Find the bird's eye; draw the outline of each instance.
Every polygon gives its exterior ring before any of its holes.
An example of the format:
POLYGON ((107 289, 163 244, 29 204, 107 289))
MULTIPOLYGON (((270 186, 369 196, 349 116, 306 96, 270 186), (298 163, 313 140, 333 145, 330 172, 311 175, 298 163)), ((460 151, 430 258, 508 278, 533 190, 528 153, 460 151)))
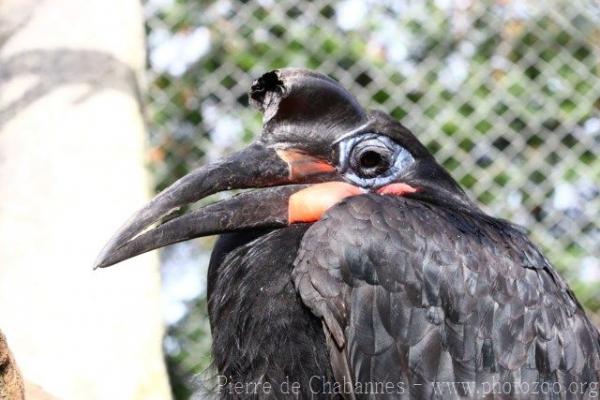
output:
POLYGON ((365 178, 373 178, 386 172, 390 167, 392 163, 393 151, 375 140, 357 144, 353 150, 350 160, 351 167, 356 173, 358 175, 365 178))
POLYGON ((412 155, 404 148, 387 136, 375 133, 366 133, 350 137, 339 143, 339 164, 341 172, 348 180, 365 188, 376 188, 384 185, 394 180, 406 167, 414 162, 412 155))

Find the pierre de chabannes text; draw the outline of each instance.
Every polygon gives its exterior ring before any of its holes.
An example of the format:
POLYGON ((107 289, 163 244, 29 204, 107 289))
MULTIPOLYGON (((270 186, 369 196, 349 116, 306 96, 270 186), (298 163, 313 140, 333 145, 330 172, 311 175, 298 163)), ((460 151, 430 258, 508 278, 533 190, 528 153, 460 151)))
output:
MULTIPOLYGON (((340 382, 333 382, 322 376, 312 376, 309 382, 308 392, 315 394, 400 394, 413 391, 421 391, 425 385, 431 385, 431 390, 437 394, 455 394, 484 396, 491 394, 528 394, 532 395, 545 394, 586 394, 592 398, 599 398, 599 382, 572 382, 568 384, 563 384, 559 382, 504 382, 493 379, 489 381, 478 382, 472 381, 442 381, 425 384, 387 381, 351 382, 344 379, 340 382)), ((276 393, 296 395, 307 392, 300 382, 287 379, 279 383, 272 383, 268 381, 250 382, 235 381, 220 374, 217 378, 217 385, 216 390, 220 393, 239 394, 265 394, 276 393)))

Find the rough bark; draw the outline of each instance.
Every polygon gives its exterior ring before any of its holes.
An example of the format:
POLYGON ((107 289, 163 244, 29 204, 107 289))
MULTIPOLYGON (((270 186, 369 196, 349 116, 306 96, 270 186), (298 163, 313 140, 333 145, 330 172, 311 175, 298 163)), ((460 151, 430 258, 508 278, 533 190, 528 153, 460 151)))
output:
POLYGON ((21 376, 13 356, 9 348, 4 335, 0 331, 0 400, 20 400, 24 398, 24 384, 21 376))
MULTIPOLYGON (((95 256, 112 232, 148 198, 148 181, 143 165, 144 129, 139 100, 139 81, 144 65, 143 23, 140 4, 135 0, 0 0, 0 324, 24 378, 60 399, 166 399, 170 397, 161 348, 162 328, 160 319, 158 266, 155 254, 143 256, 108 270, 91 271, 95 256)), ((35 385, 27 385, 27 391, 37 391, 35 385)), ((16 379, 16 370, 10 368, 9 375, 16 379)))

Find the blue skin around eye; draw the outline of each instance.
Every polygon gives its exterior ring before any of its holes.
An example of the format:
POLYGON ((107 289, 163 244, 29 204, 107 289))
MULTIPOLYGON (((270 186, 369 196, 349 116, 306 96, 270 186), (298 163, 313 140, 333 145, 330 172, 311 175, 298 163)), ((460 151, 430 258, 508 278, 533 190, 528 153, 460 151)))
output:
POLYGON ((414 158, 406 149, 398 144, 390 138, 384 135, 369 132, 350 137, 344 140, 339 143, 339 152, 340 156, 339 163, 339 171, 349 182, 366 189, 376 189, 386 185, 392 182, 409 166, 415 162, 414 158), (373 178, 363 178, 359 176, 353 171, 350 168, 349 158, 355 146, 360 143, 367 140, 376 140, 382 145, 393 151, 392 164, 390 168, 383 174, 373 178))

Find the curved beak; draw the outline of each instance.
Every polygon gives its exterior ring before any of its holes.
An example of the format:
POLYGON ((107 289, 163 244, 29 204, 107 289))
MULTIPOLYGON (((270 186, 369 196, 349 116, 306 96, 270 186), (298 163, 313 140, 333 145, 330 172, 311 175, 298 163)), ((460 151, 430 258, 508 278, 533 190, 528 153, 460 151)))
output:
POLYGON ((202 167, 185 176, 159 194, 133 216, 110 240, 97 258, 95 268, 106 267, 151 250, 197 237, 234 231, 239 229, 281 227, 289 223, 314 220, 329 206, 353 191, 344 186, 327 187, 327 197, 319 190, 313 190, 291 200, 292 195, 305 187, 296 185, 329 181, 338 176, 334 167, 327 160, 331 155, 331 147, 340 133, 351 131, 365 122, 366 114, 351 94, 330 78, 311 71, 296 69, 285 69, 266 73, 254 82, 249 93, 251 103, 263 113, 263 131, 260 139, 245 149, 222 161, 202 167), (269 188, 245 193, 235 197, 174 218, 174 211, 218 192, 249 188, 269 188), (308 196, 315 207, 309 210, 305 205, 308 196))
POLYGON ((198 237, 252 228, 282 227, 288 225, 288 200, 291 195, 306 187, 298 184, 318 182, 329 179, 335 174, 335 168, 325 161, 293 149, 277 149, 258 142, 224 160, 199 168, 180 179, 160 193, 134 215, 109 241, 98 256, 94 268, 103 268, 154 249, 198 237), (181 208, 218 192, 249 188, 265 188, 269 189, 246 192, 229 199, 209 205, 192 212, 173 218, 173 214, 181 208))

